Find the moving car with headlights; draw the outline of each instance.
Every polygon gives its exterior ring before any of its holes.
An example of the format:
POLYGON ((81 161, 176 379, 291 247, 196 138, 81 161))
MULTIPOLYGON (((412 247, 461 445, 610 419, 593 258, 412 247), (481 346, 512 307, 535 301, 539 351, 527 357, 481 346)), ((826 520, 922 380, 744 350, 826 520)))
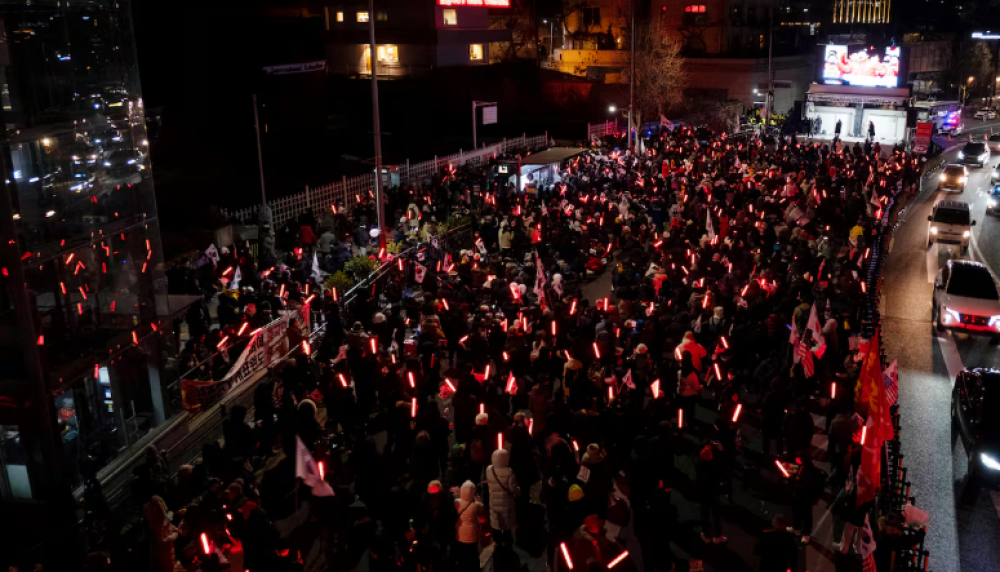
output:
POLYGON ((993 168, 991 175, 991 182, 994 183, 1000 181, 1000 164, 999 164, 993 168))
POLYGON ((952 394, 951 414, 952 422, 956 427, 968 454, 968 484, 976 488, 983 486, 993 490, 1000 490, 1000 371, 990 368, 964 369, 958 376, 952 394))
POLYGON ((1000 341, 1000 293, 997 288, 996 279, 988 268, 983 264, 967 260, 952 259, 939 271, 935 280, 932 311, 936 327, 940 332, 946 328, 991 336, 993 344, 1000 341))
POLYGON ((957 156, 964 165, 974 165, 981 168, 985 166, 989 160, 990 154, 987 145, 981 142, 968 142, 957 156))
POLYGON ((971 227, 976 222, 970 220, 970 208, 968 204, 960 201, 943 200, 933 205, 931 214, 927 217, 929 222, 928 233, 928 248, 935 243, 956 244, 961 245, 963 253, 968 248, 971 235, 971 227))
POLYGON ((975 119, 981 119, 985 120, 996 119, 998 115, 996 111, 990 108, 983 108, 976 111, 974 115, 975 119))
POLYGON ((964 192, 968 178, 968 170, 963 165, 957 164, 948 164, 940 176, 938 190, 951 190, 960 192, 964 192))

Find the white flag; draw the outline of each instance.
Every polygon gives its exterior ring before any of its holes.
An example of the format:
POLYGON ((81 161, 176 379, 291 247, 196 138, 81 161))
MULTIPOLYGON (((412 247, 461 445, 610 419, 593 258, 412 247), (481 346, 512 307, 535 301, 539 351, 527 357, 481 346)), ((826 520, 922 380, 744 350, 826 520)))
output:
POLYGON ((415 281, 422 284, 426 274, 426 267, 415 263, 415 273, 414 277, 415 281))
POLYGON ((631 389, 636 389, 632 376, 631 370, 630 368, 623 377, 622 381, 631 389))
POLYGON ((325 278, 327 274, 319 268, 318 256, 316 252, 314 252, 312 264, 312 276, 316 281, 316 282, 321 284, 325 278))
POLYGON ((806 327, 812 331, 812 337, 816 345, 821 346, 825 344, 825 340, 822 334, 822 327, 819 322, 817 310, 815 303, 813 303, 806 327))
POLYGON ((320 497, 325 497, 334 496, 334 492, 330 484, 325 481, 320 473, 320 468, 300 438, 296 435, 296 477, 302 478, 304 483, 312 489, 312 495, 320 497))
POLYGON ((716 235, 714 229, 711 216, 711 211, 707 209, 706 214, 706 227, 709 239, 711 240, 715 239, 716 235))
POLYGON ((241 281, 241 271, 238 265, 229 286, 231 289, 235 290, 239 288, 239 284, 241 281))
POLYGON ((220 257, 219 251, 213 243, 206 250, 204 254, 208 258, 213 261, 213 264, 218 264, 220 257))
POLYGON ((862 558, 862 560, 866 559, 874 553, 876 546, 868 515, 866 515, 863 529, 860 532, 860 536, 858 544, 858 551, 862 558))

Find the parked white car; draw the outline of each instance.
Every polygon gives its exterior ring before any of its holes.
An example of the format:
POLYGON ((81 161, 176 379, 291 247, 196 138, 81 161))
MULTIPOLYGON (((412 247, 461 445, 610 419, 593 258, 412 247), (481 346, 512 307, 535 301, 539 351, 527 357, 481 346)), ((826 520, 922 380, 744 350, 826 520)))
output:
POLYGON ((988 108, 983 108, 975 112, 974 116, 976 119, 989 120, 996 119, 998 115, 996 111, 992 109, 988 108))

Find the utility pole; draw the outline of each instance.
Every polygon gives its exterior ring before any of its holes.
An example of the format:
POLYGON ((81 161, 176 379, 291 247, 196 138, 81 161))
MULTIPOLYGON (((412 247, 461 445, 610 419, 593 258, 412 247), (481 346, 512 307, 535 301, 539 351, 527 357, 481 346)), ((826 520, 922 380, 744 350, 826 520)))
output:
POLYGON ((377 72, 378 59, 375 32, 376 13, 374 9, 374 0, 368 0, 369 14, 369 25, 372 93, 375 166, 375 185, 376 215, 379 232, 379 240, 380 248, 385 248, 387 230, 385 226, 382 181, 382 165, 381 136, 377 72))
POLYGON ((635 0, 631 0, 630 4, 631 18, 631 45, 630 68, 630 96, 627 117, 628 122, 627 137, 627 149, 632 149, 632 128, 634 100, 635 74, 636 62, 635 64, 636 50, 636 33, 635 0))
POLYGON ((262 160, 261 142, 260 135, 258 114, 257 105, 257 98, 255 93, 252 97, 253 102, 256 137, 260 179, 261 183, 262 207, 266 207, 267 204, 265 188, 265 183, 262 160))
POLYGON ((769 28, 768 51, 768 88, 766 100, 766 111, 764 131, 766 132, 771 124, 774 91, 773 82, 773 24, 774 16, 773 9, 769 11, 769 28))

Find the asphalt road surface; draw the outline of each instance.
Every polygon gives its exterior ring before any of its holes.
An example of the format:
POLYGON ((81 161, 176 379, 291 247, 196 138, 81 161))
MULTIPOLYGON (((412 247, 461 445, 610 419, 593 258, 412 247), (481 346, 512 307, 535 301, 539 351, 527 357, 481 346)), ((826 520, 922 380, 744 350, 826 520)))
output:
MULTIPOLYGON (((966 189, 962 194, 937 191, 939 170, 924 178, 920 193, 903 211, 884 273, 882 304, 883 338, 889 360, 899 358, 902 453, 917 506, 930 514, 926 548, 930 553, 930 569, 939 572, 983 572, 1000 570, 1000 496, 985 490, 974 491, 966 486, 967 454, 950 423, 951 392, 957 375, 964 367, 1000 367, 1000 346, 990 344, 987 338, 958 333, 937 333, 931 323, 932 282, 939 268, 951 258, 968 258, 986 263, 995 273, 1000 269, 1000 218, 985 213, 991 170, 1000 160, 1000 153, 994 153, 987 168, 972 168, 966 189), (974 221, 973 242, 964 256, 956 245, 935 245, 927 249, 928 217, 933 203, 944 198, 969 202, 974 221)), ((946 161, 956 161, 958 148, 946 152, 946 161)))

